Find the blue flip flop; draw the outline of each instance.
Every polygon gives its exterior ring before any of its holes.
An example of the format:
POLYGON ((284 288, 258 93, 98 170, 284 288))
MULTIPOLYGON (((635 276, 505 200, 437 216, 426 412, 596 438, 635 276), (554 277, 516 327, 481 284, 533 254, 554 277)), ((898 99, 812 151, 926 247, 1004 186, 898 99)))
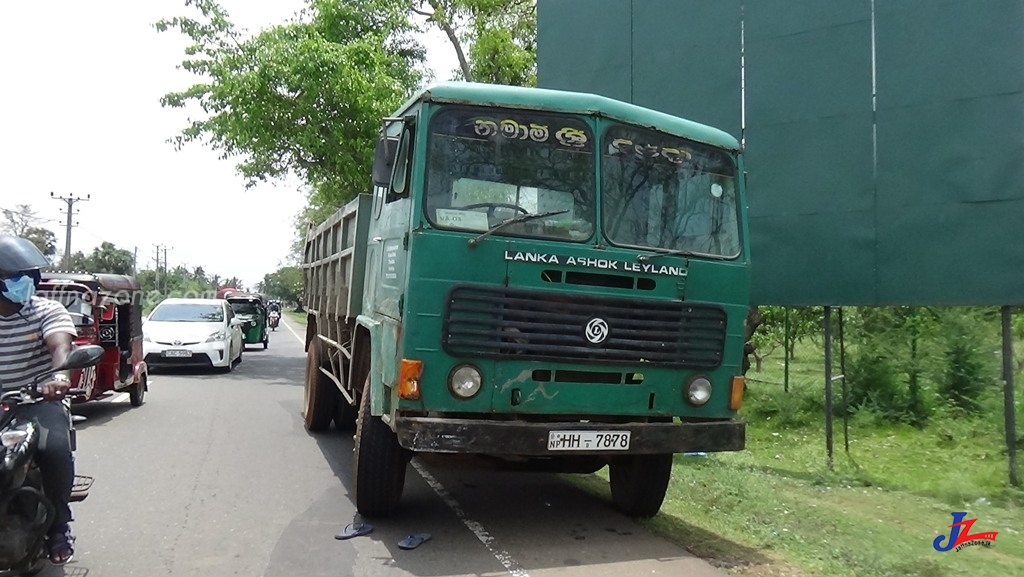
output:
POLYGON ((399 548, 408 550, 410 549, 414 549, 423 543, 431 539, 431 534, 427 533, 416 534, 410 535, 398 542, 399 548))
POLYGON ((335 539, 342 540, 350 539, 351 538, 368 534, 372 532, 374 528, 370 525, 365 523, 351 523, 345 527, 342 532, 335 535, 335 539))

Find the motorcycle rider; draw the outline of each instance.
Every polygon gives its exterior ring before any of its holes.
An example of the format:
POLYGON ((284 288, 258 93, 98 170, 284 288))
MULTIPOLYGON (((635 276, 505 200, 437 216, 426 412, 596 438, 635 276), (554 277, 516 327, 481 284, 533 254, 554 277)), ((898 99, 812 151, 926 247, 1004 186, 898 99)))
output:
POLYGON ((273 314, 274 312, 279 320, 280 315, 280 304, 276 301, 270 301, 267 308, 267 326, 274 326, 272 320, 273 314))
MULTIPOLYGON (((51 264, 30 240, 13 236, 0 236, 0 381, 6 391, 32 384, 33 377, 47 367, 56 368, 65 361, 77 331, 71 316, 59 302, 34 295, 41 281, 41 269, 51 264)), ((70 442, 70 422, 62 402, 70 386, 70 376, 64 371, 55 373, 41 388, 44 401, 22 404, 18 409, 24 417, 37 419, 42 432, 37 459, 42 475, 45 494, 53 502, 56 514, 47 536, 47 544, 51 563, 62 565, 72 559, 74 539, 69 524, 72 519, 69 503, 74 477, 74 462, 70 442)))

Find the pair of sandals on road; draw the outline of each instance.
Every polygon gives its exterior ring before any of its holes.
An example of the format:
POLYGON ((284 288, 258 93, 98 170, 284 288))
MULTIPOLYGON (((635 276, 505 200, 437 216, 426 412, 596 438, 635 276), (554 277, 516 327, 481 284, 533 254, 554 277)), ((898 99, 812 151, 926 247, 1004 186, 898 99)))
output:
MULTIPOLYGON (((368 534, 373 531, 373 526, 366 523, 350 523, 339 533, 334 537, 339 540, 344 540, 368 534)), ((398 542, 398 547, 405 550, 414 549, 433 537, 428 533, 410 534, 398 542)))

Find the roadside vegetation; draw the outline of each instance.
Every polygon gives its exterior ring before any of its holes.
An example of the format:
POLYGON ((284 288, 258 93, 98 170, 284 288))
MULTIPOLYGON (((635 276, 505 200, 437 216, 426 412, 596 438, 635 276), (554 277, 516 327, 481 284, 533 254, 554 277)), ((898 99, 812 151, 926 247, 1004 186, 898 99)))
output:
MULTIPOLYGON (((756 337, 763 358, 747 372, 748 392, 740 416, 748 423, 747 448, 743 452, 676 457, 672 485, 661 513, 643 524, 734 575, 887 576, 1024 575, 1024 491, 1010 484, 1003 418, 999 310, 922 308, 844 309, 849 452, 845 451, 842 382, 834 383, 834 468, 827 463, 824 406, 824 360, 819 309, 790 310, 792 337, 788 392, 785 382, 785 347, 771 345, 785 334, 771 321, 761 326, 756 337), (948 534, 953 511, 967 511, 967 519, 978 518, 972 532, 999 531, 992 548, 974 547, 957 552, 937 552, 932 544, 937 535, 948 534), (819 322, 796 323, 800 316, 819 322)), ((1015 319, 1015 383, 1024 380, 1024 325, 1019 313, 1015 319)), ((589 490, 608 496, 605 471, 574 479, 589 490)), ((840 375, 839 342, 834 343, 834 375, 840 375)), ((761 307, 765 315, 785 315, 781 307, 761 307)), ((1017 393, 1015 410, 1019 427, 1023 395, 1017 393)))

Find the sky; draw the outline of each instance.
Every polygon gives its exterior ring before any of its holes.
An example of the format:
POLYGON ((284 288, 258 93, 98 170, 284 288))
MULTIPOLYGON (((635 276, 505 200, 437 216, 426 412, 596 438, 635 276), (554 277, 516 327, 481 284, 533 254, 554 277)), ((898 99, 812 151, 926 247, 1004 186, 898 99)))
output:
MULTIPOLYGON (((246 189, 235 168, 236 159, 220 159, 218 152, 199 142, 177 151, 167 141, 187 125, 189 111, 162 108, 158 100, 163 94, 190 86, 197 78, 177 67, 184 57, 185 37, 176 31, 158 33, 151 25, 159 19, 193 13, 183 0, 107 0, 103 2, 56 0, 48 2, 0 2, 0 128, 0 208, 10 209, 28 203, 57 236, 58 251, 64 252, 67 204, 50 196, 91 197, 74 205, 71 251, 88 253, 105 241, 137 254, 139 270, 154 267, 157 244, 166 246, 169 265, 202 266, 208 274, 240 278, 248 289, 285 263, 293 238, 292 220, 305 204, 300 182, 295 177, 246 189)), ((252 32, 284 22, 305 5, 303 0, 221 0, 233 23, 252 32)), ((435 31, 421 38, 427 47, 428 61, 438 80, 448 80, 458 61, 443 34, 435 31)))

